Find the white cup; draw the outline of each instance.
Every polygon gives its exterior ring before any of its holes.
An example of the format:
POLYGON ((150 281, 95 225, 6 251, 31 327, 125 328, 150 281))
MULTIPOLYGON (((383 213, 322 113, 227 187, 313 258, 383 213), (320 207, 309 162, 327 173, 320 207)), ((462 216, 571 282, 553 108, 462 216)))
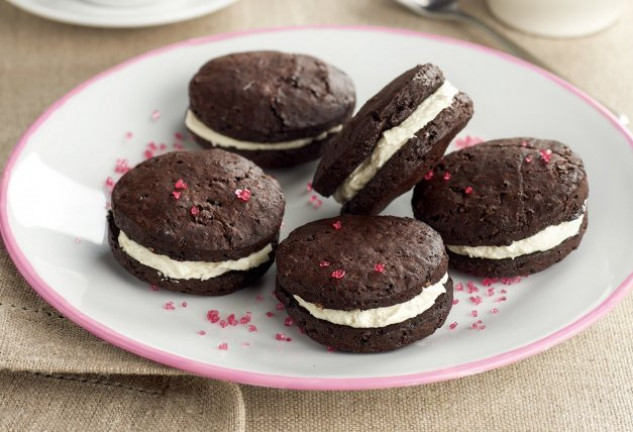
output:
POLYGON ((576 37, 595 33, 608 27, 616 21, 621 14, 624 6, 624 0, 487 0, 489 8, 494 15, 502 21, 518 30, 537 35, 551 37, 576 37))

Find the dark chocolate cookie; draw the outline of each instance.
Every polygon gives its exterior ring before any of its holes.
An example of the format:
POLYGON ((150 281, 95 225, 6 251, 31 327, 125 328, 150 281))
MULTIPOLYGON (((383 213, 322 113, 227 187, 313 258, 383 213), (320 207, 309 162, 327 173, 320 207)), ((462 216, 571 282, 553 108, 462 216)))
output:
POLYGON ((186 117, 186 125, 200 145, 207 147, 215 146, 238 153, 265 167, 283 167, 296 165, 319 157, 322 145, 339 132, 343 123, 349 119, 355 106, 355 90, 350 77, 337 68, 311 56, 270 51, 256 51, 231 54, 213 59, 202 66, 189 84, 190 107, 186 117))
POLYGON ((426 63, 407 71, 395 79, 369 100, 344 127, 340 134, 324 147, 322 159, 316 171, 313 182, 315 190, 325 196, 334 195, 335 199, 343 204, 343 212, 357 214, 376 214, 383 210, 392 200, 412 188, 441 158, 450 142, 458 132, 464 128, 473 114, 473 104, 469 97, 451 85, 436 66, 426 63))
POLYGON ((253 163, 237 155, 219 149, 192 152, 173 152, 147 160, 126 173, 117 183, 112 193, 112 210, 109 216, 109 239, 111 248, 118 262, 141 280, 172 290, 211 295, 226 294, 244 286, 264 273, 273 261, 285 204, 279 184, 253 163))
POLYGON ((544 269, 561 260, 578 246, 587 226, 587 208, 588 184, 582 160, 568 147, 556 141, 527 138, 513 138, 487 142, 449 154, 415 188, 412 204, 415 217, 436 229, 442 236, 449 252, 452 267, 479 276, 512 276, 533 273, 544 269))
POLYGON ((431 334, 444 323, 452 304, 452 282, 447 273, 448 259, 440 236, 427 225, 410 218, 342 215, 338 218, 325 219, 309 223, 296 229, 279 246, 277 257, 276 295, 284 304, 289 314, 306 334, 318 342, 341 350, 357 352, 377 352, 397 349, 431 334))

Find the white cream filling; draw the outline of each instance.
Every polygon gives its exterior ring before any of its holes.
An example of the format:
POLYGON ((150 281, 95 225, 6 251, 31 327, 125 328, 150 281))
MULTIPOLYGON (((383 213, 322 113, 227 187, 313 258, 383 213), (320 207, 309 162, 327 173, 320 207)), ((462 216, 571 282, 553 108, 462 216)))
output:
POLYGON ((419 105, 414 112, 399 125, 383 132, 371 154, 365 158, 338 188, 334 194, 335 200, 340 203, 344 203, 352 199, 366 185, 394 154, 404 146, 417 132, 437 117, 440 112, 452 105, 454 97, 460 92, 449 82, 445 80, 442 85, 419 105))
POLYGON ((356 328, 378 328, 402 322, 419 315, 433 306, 436 300, 441 294, 446 292, 444 285, 448 279, 448 273, 446 273, 439 282, 423 289, 421 293, 407 302, 386 307, 364 310, 357 309, 351 311, 347 311, 323 308, 315 304, 306 301, 297 295, 293 295, 296 301, 312 315, 316 318, 336 324, 356 328))
POLYGON ((328 130, 315 137, 311 137, 287 141, 272 143, 267 143, 244 141, 238 140, 224 135, 211 129, 199 120, 191 110, 188 110, 186 114, 185 123, 190 131, 217 146, 222 147, 229 147, 241 150, 284 150, 300 148, 308 145, 316 141, 321 141, 332 135, 341 131, 343 126, 339 125, 328 130))
POLYGON ((452 252, 461 255, 466 255, 472 258, 479 258, 499 260, 509 258, 513 259, 520 256, 538 252, 546 251, 557 246, 567 239, 573 237, 579 233, 584 217, 584 206, 583 208, 583 214, 574 220, 563 222, 557 225, 549 226, 532 236, 513 242, 509 245, 505 246, 463 246, 447 245, 446 247, 452 252))
POLYGON ((271 243, 259 251, 238 260, 231 260, 222 262, 180 261, 174 260, 164 255, 157 254, 130 239, 123 231, 119 231, 118 242, 122 250, 130 256, 142 264, 156 270, 166 277, 185 280, 190 279, 207 280, 231 271, 245 271, 256 267, 269 260, 269 256, 272 251, 271 243))

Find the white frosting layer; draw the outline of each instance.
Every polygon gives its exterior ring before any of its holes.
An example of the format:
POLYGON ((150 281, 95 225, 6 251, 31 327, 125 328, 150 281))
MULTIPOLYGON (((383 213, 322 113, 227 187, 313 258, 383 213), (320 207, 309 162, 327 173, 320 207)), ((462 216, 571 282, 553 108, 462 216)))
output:
POLYGON ((538 252, 546 251, 557 246, 567 239, 573 237, 579 233, 584 217, 584 206, 583 208, 583 214, 574 220, 563 222, 557 225, 549 226, 534 235, 521 240, 516 241, 507 246, 463 246, 447 245, 446 247, 452 252, 461 255, 467 255, 472 258, 479 258, 499 260, 509 258, 513 259, 520 256, 538 252))
POLYGON ((444 285, 448 279, 448 273, 444 275, 440 281, 426 288, 417 296, 406 302, 386 307, 364 310, 357 309, 351 311, 347 311, 323 308, 303 300, 300 296, 293 295, 297 302, 313 316, 316 318, 336 324, 342 325, 355 328, 374 328, 385 327, 389 325, 399 323, 419 315, 433 306, 436 300, 441 294, 446 292, 444 285))
POLYGON ((417 132, 433 120, 442 111, 452 105, 454 97, 460 92, 447 80, 442 85, 419 105, 414 112, 399 125, 383 132, 373 151, 347 178, 334 193, 335 200, 340 203, 344 203, 352 199, 366 185, 394 154, 404 146, 417 132))
POLYGON ((336 126, 325 132, 315 137, 311 137, 288 141, 272 143, 267 143, 244 141, 238 140, 224 135, 211 129, 199 120, 191 110, 187 110, 185 121, 186 126, 195 134, 217 146, 234 148, 240 150, 281 150, 294 149, 306 146, 316 141, 320 141, 325 139, 329 136, 340 132, 343 126, 341 125, 336 126))
POLYGON ((259 251, 238 260, 231 260, 222 262, 180 261, 174 260, 164 255, 157 254, 130 239, 123 231, 119 231, 118 242, 122 250, 137 261, 160 272, 163 276, 175 279, 190 279, 207 280, 231 271, 245 271, 256 267, 269 260, 269 256, 272 251, 271 243, 259 251))

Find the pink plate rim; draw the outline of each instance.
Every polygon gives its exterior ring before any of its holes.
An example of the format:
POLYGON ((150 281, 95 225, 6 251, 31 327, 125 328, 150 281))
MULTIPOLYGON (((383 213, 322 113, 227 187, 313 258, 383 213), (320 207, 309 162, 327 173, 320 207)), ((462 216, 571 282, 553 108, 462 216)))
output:
POLYGON ((633 148, 633 135, 605 108, 592 98, 569 83, 550 73, 531 64, 505 53, 472 43, 443 36, 408 30, 370 26, 309 25, 302 26, 270 28, 214 35, 182 41, 153 50, 132 58, 101 73, 79 85, 49 107, 27 130, 9 157, 0 184, 0 231, 10 256, 23 277, 45 300, 69 319, 95 335, 119 347, 156 362, 211 378, 259 386, 305 390, 356 390, 397 387, 425 384, 467 376, 504 366, 541 352, 577 334, 606 314, 633 288, 633 272, 598 306, 571 324, 537 341, 522 347, 484 359, 460 365, 437 370, 399 376, 359 378, 313 378, 265 374, 235 370, 191 360, 150 347, 124 336, 77 310, 43 280, 37 274, 17 243, 12 233, 8 218, 7 190, 15 164, 30 138, 51 115, 69 100, 96 82, 136 62, 185 46, 216 42, 255 34, 313 30, 326 30, 385 33, 440 41, 444 43, 462 46, 504 59, 540 74, 580 98, 609 120, 633 148))

